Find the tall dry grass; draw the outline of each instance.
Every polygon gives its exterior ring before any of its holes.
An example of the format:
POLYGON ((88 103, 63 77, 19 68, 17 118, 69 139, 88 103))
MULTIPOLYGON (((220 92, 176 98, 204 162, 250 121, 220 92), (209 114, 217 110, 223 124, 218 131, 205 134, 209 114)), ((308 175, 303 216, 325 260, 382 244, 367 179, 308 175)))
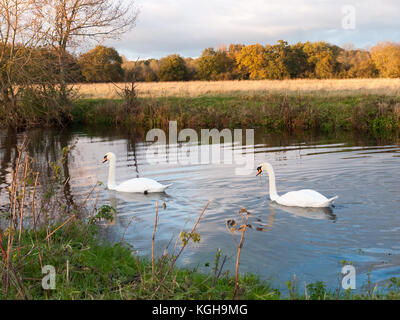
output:
MULTIPOLYGON (((237 93, 288 92, 311 92, 315 91, 330 92, 337 94, 343 93, 347 94, 351 91, 362 93, 393 95, 400 95, 400 79, 392 79, 378 78, 376 79, 329 79, 325 80, 313 79, 271 80, 242 80, 220 81, 200 81, 178 82, 142 82, 136 84, 136 92, 139 97, 159 97, 168 96, 191 97, 206 95, 237 93)), ((125 85, 120 83, 115 85, 111 83, 103 83, 89 84, 83 83, 74 85, 82 98, 91 98, 116 99, 120 98, 125 85)))

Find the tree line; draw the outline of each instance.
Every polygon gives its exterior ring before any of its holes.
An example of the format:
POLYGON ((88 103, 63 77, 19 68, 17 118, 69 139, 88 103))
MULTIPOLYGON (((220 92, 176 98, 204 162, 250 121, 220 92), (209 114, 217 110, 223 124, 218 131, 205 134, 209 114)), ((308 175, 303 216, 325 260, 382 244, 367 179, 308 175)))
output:
POLYGON ((76 58, 76 66, 81 69, 81 81, 92 82, 129 81, 133 79, 140 82, 161 81, 220 80, 270 79, 274 80, 311 78, 318 79, 341 78, 374 78, 378 77, 393 78, 400 77, 400 44, 389 42, 380 43, 368 50, 356 49, 349 45, 342 48, 322 41, 298 43, 290 45, 285 41, 281 40, 273 45, 266 45, 254 44, 250 45, 234 44, 217 48, 208 48, 204 50, 199 58, 184 58, 176 53, 160 59, 152 59, 136 61, 129 61, 125 58, 121 57, 115 49, 102 46, 97 46, 92 50, 76 58))

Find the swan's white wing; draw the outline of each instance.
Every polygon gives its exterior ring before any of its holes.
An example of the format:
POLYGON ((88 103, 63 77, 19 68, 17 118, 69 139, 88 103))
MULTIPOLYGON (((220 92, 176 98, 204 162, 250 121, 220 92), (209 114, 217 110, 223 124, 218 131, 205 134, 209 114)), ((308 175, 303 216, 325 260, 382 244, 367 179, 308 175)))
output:
POLYGON ((321 207, 329 205, 329 199, 317 192, 313 190, 307 189, 302 190, 289 192, 279 197, 276 202, 282 205, 288 206, 309 207, 321 207))
POLYGON ((116 191, 123 192, 142 193, 149 192, 147 193, 156 192, 161 192, 165 190, 169 185, 163 185, 154 180, 146 178, 136 178, 128 180, 127 180, 123 182, 116 187, 116 191))

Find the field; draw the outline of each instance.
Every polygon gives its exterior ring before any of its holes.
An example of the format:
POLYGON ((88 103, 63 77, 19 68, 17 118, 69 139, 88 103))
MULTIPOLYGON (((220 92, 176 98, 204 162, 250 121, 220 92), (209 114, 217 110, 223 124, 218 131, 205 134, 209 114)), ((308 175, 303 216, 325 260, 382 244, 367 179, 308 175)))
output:
MULTIPOLYGON (((350 92, 360 94, 366 93, 380 95, 400 95, 400 79, 393 79, 377 78, 375 79, 330 79, 326 80, 312 79, 276 80, 251 80, 211 81, 167 82, 142 82, 136 84, 136 90, 139 97, 161 97, 166 96, 189 97, 195 97, 203 95, 214 95, 238 93, 289 92, 315 92, 338 95, 348 95, 350 92)), ((90 84, 82 83, 74 85, 77 88, 81 98, 88 99, 116 99, 121 98, 119 94, 124 87, 124 83, 102 83, 90 84)))

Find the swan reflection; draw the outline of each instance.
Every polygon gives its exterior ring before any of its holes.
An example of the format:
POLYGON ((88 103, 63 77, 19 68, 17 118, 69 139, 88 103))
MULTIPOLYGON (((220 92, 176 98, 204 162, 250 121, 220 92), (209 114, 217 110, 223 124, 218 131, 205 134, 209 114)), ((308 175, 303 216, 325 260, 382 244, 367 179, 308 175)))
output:
POLYGON ((275 202, 271 202, 270 204, 270 208, 280 209, 293 215, 301 217, 310 219, 323 220, 331 220, 336 221, 337 218, 333 211, 331 207, 312 208, 294 207, 285 206, 278 204, 275 202))

